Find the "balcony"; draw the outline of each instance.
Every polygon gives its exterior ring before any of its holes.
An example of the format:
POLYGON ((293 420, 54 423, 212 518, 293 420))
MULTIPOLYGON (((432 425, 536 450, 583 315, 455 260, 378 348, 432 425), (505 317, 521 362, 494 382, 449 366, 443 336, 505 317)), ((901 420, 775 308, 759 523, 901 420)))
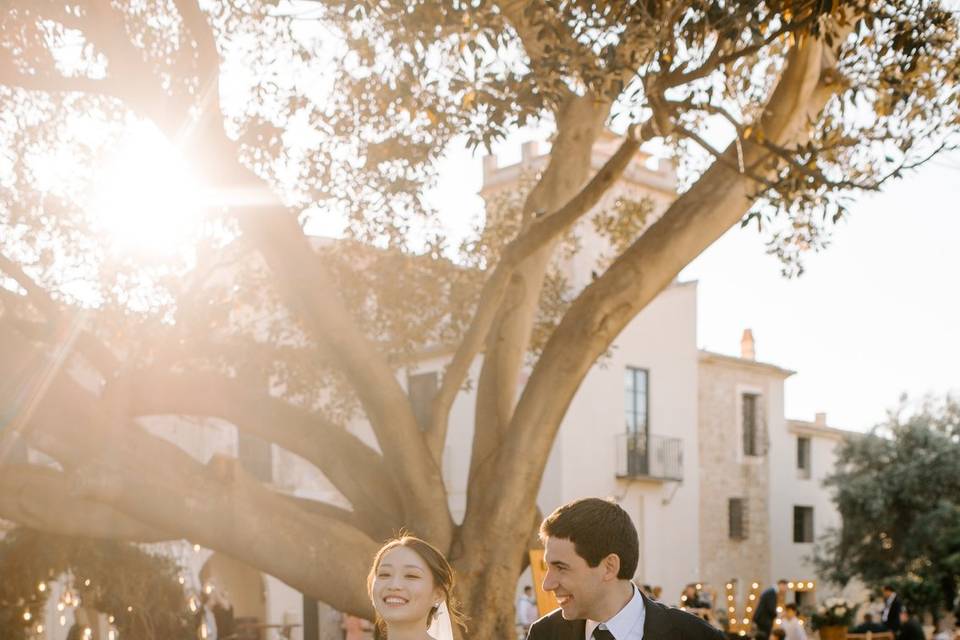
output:
POLYGON ((678 438, 672 438, 656 435, 625 433, 616 436, 617 469, 616 474, 618 478, 663 481, 683 481, 683 441, 678 438))

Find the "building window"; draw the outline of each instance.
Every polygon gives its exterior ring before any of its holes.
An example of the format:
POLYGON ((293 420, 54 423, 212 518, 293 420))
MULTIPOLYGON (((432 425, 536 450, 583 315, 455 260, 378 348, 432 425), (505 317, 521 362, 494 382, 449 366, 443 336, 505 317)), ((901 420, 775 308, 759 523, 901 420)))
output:
POLYGON ((273 481, 273 460, 271 443, 254 435, 246 434, 241 431, 238 435, 238 456, 241 466, 258 480, 268 483, 273 481))
POLYGON ((794 543, 812 543, 814 540, 813 507, 807 506, 794 506, 794 543))
POLYGON ((438 391, 438 375, 436 371, 412 375, 408 377, 408 393, 416 420, 422 430, 427 430, 430 424, 432 409, 432 403, 438 391))
POLYGON ((746 540, 748 536, 746 505, 745 498, 730 498, 728 501, 728 518, 729 538, 733 540, 746 540))
POLYGON ((648 432, 649 428, 648 418, 649 400, 649 372, 645 369, 627 367, 625 373, 625 418, 627 437, 627 470, 629 475, 646 475, 649 471, 648 432))
POLYGON ((629 367, 626 369, 625 386, 626 432, 633 434, 646 434, 648 430, 648 381, 649 375, 647 370, 629 367))
POLYGON ((761 455, 758 443, 759 430, 758 425, 758 418, 759 394, 745 393, 741 395, 743 451, 744 455, 751 456, 756 456, 761 455))
POLYGON ((798 476, 802 478, 811 478, 811 438, 798 435, 797 442, 797 462, 798 476))

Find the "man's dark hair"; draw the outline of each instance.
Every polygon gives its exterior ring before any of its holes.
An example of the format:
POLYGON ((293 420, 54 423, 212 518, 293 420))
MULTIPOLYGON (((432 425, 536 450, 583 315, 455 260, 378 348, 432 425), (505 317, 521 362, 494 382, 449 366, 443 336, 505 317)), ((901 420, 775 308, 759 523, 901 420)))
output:
POLYGON ((882 586, 882 590, 886 591, 895 592, 895 590, 893 586, 889 584, 885 584, 882 586))
POLYGON ((543 521, 540 528, 540 537, 542 541, 549 537, 570 540, 574 545, 576 553, 585 560, 590 567, 596 567, 608 554, 616 554, 620 559, 619 579, 628 580, 632 578, 636 570, 639 558, 639 542, 637 532, 628 514, 618 505, 610 501, 597 498, 587 498, 568 503, 558 508, 543 521))
POLYGON ((789 584, 787 580, 785 579, 779 579, 777 582, 778 585, 783 584, 789 584))
POLYGON ((526 586, 524 586, 523 591, 525 592, 532 591, 532 587, 528 585, 526 586))
POLYGON ((798 608, 796 604, 794 603, 786 603, 783 608, 791 610, 795 613, 798 613, 798 608))

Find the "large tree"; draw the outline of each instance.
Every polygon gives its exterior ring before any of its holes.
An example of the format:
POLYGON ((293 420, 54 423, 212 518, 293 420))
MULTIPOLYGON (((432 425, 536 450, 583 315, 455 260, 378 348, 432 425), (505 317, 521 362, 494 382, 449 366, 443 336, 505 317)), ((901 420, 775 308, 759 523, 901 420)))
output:
POLYGON ((3 407, 14 407, 9 427, 60 464, 55 467, 0 465, 0 516, 40 529, 141 540, 184 537, 239 558, 340 609, 369 616, 362 572, 379 539, 404 525, 446 550, 459 572, 474 637, 505 637, 513 633, 512 595, 537 518, 536 492, 557 428, 583 377, 621 331, 693 258, 738 222, 756 221, 791 272, 804 250, 820 248, 850 193, 879 186, 948 145, 957 125, 957 18, 934 2, 772 0, 759 2, 645 0, 641 2, 339 2, 27 0, 11 2, 0 23, 0 99, 3 103, 0 325, 3 407), (136 260, 111 246, 89 189, 101 159, 144 122, 171 140, 212 198, 196 244, 162 260, 136 260), (524 196, 458 246, 442 233, 445 216, 424 204, 437 159, 451 144, 488 145, 531 121, 552 129, 552 158, 524 196), (649 224, 637 224, 635 207, 614 208, 606 217, 614 251, 587 286, 563 296, 549 269, 565 235, 592 210, 647 141, 668 150, 683 169, 682 193, 649 224), (298 455, 321 471, 344 497, 338 505, 286 498, 219 456, 206 466, 144 426, 144 416, 216 417, 298 455), (466 512, 461 524, 451 517, 440 471, 453 400, 470 383, 477 394, 466 512), (441 346, 450 354, 426 428, 419 425, 397 373, 425 350, 441 346), (302 229, 317 217, 335 214, 346 220, 348 239, 318 252, 302 229), (625 133, 618 149, 598 172, 591 168, 593 145, 607 125, 625 133), (359 439, 343 425, 358 413, 370 424, 373 440, 359 439))
POLYGON ((834 501, 842 518, 842 527, 827 534, 818 544, 815 560, 823 575, 842 585, 855 578, 878 590, 885 584, 894 585, 909 607, 927 609, 935 615, 953 610, 960 587, 960 400, 949 396, 941 401, 928 401, 915 411, 903 404, 869 434, 846 441, 839 451, 836 470, 824 483, 835 492, 834 501))

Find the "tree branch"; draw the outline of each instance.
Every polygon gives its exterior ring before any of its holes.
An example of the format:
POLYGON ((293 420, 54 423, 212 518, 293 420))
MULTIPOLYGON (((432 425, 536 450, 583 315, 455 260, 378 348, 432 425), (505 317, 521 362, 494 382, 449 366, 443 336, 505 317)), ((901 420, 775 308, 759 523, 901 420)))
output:
POLYGON ((104 504, 144 524, 231 555, 340 610, 368 617, 373 614, 363 586, 366 566, 355 559, 372 557, 378 545, 360 531, 330 517, 308 512, 263 486, 240 468, 236 460, 216 455, 206 467, 171 442, 150 434, 136 423, 111 421, 111 409, 61 372, 52 383, 46 401, 38 406, 21 432, 29 444, 57 459, 70 474, 75 496, 104 504), (343 576, 343 582, 330 582, 330 575, 343 576), (352 589, 342 589, 342 584, 357 585, 352 589))
POLYGON ((442 384, 433 401, 431 425, 428 435, 428 442, 434 456, 438 458, 443 449, 451 406, 465 379, 471 364, 479 352, 488 335, 515 269, 527 258, 560 236, 597 203, 628 167, 642 142, 653 135, 650 127, 632 127, 618 149, 582 189, 564 206, 550 214, 540 218, 507 245, 491 275, 485 282, 480 294, 476 312, 453 358, 445 371, 442 384))
POLYGON ((323 344, 356 391, 378 440, 388 469, 397 483, 405 488, 400 497, 406 518, 419 523, 425 534, 443 549, 452 540, 453 524, 449 511, 440 467, 430 454, 425 438, 416 421, 409 401, 388 363, 367 337, 362 334, 342 301, 335 285, 319 255, 312 249, 294 217, 283 208, 278 215, 268 215, 265 209, 239 218, 244 232, 254 239, 270 268, 276 275, 288 304, 303 316, 305 324, 317 340, 323 344))
MULTIPOLYGON (((464 523, 465 531, 479 518, 492 530, 507 529, 534 504, 538 483, 557 429, 580 384, 597 357, 605 351, 627 323, 662 290, 666 287, 686 264, 741 219, 751 205, 748 177, 730 169, 725 162, 715 162, 692 188, 678 198, 656 222, 621 255, 606 272, 581 292, 549 339, 520 398, 508 431, 509 439, 492 473, 502 478, 494 490, 477 489, 476 499, 470 501, 464 523)), ((840 87, 829 67, 832 59, 820 40, 809 39, 789 52, 787 65, 766 107, 761 125, 769 137, 782 144, 800 139, 810 118, 815 118, 840 87)), ((758 163, 768 152, 758 145, 748 144, 744 150, 745 164, 758 163)), ((724 153, 730 162, 736 159, 735 145, 731 144, 724 153)))
POLYGON ((82 327, 85 323, 83 316, 76 312, 71 318, 62 310, 61 306, 16 263, 0 253, 0 271, 5 272, 17 282, 26 292, 25 299, 47 320, 47 332, 43 338, 47 343, 54 339, 61 339, 63 334, 73 335, 73 346, 106 378, 119 368, 119 360, 107 346, 82 327))
POLYGON ((73 490, 74 484, 65 474, 51 468, 25 464, 2 464, 0 468, 0 517, 34 529, 67 535, 122 540, 134 542, 159 542, 178 537, 171 534, 160 531, 99 502, 85 500, 75 495, 73 490))
POLYGON ((190 415, 222 418, 243 431, 272 442, 300 456, 317 467, 350 502, 354 510, 353 521, 363 524, 362 529, 377 539, 387 536, 404 523, 397 487, 385 469, 382 456, 342 427, 329 422, 317 413, 307 411, 269 394, 266 390, 233 378, 211 372, 187 374, 153 370, 144 370, 127 374, 108 385, 103 396, 108 403, 123 403, 127 416, 162 415, 190 415))

